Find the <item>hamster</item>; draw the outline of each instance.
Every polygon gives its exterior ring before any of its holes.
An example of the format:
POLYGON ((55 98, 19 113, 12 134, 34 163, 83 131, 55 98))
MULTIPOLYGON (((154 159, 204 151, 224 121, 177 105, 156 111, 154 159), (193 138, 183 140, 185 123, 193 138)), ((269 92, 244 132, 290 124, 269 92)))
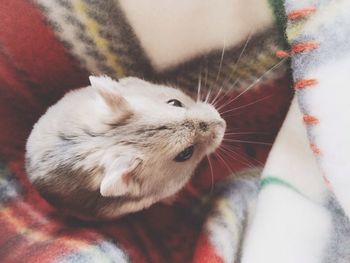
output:
POLYGON ((214 107, 207 103, 194 100, 177 89, 147 82, 137 78, 129 77, 117 81, 105 76, 90 76, 91 86, 71 91, 54 105, 50 107, 34 126, 26 145, 26 170, 30 181, 44 198, 70 215, 85 219, 111 219, 144 209, 159 201, 175 194, 187 183, 201 159, 214 151, 220 144, 224 135, 226 124, 214 107))

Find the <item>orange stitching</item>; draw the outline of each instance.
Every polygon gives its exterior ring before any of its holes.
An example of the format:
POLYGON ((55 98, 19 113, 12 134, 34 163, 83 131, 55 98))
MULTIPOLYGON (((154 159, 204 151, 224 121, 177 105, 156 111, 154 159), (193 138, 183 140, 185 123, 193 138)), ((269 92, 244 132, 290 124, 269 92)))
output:
POLYGON ((283 58, 288 57, 291 55, 289 53, 283 50, 279 50, 276 52, 276 56, 279 58, 283 58))
MULTIPOLYGON (((315 41, 306 41, 306 42, 294 44, 292 47, 290 52, 284 51, 285 50, 280 50, 276 52, 276 56, 280 58, 284 58, 289 57, 298 53, 300 53, 310 51, 319 47, 319 43, 315 41)), ((290 20, 296 20, 303 17, 307 16, 316 12, 316 7, 308 7, 301 9, 290 12, 286 17, 290 20)))
POLYGON ((310 144, 310 147, 311 149, 315 155, 320 155, 321 154, 321 150, 314 144, 310 144))
POLYGON ((306 42, 294 44, 292 47, 290 52, 285 51, 283 50, 279 50, 276 52, 276 56, 280 58, 283 58, 292 56, 299 53, 311 51, 319 47, 321 45, 316 41, 306 41, 306 42))
POLYGON ((325 178, 327 177, 323 175, 323 179, 327 187, 331 189, 332 187, 332 186, 329 180, 327 179, 329 178, 325 178))
POLYGON ((291 52, 292 55, 299 53, 310 51, 319 47, 320 46, 318 42, 314 41, 306 41, 306 42, 294 44, 292 47, 291 52))
MULTIPOLYGON (((306 41, 306 42, 294 44, 291 48, 291 52, 280 50, 276 52, 276 56, 280 58, 284 58, 292 56, 299 53, 311 51, 319 47, 320 46, 319 42, 313 41, 306 41)), ((289 20, 296 20, 312 14, 316 12, 316 7, 308 7, 290 12, 287 16, 289 20)), ((315 85, 319 82, 315 79, 303 79, 295 82, 293 87, 296 89, 301 89, 315 85)), ((313 125, 318 124, 319 122, 318 118, 310 115, 303 115, 303 119, 306 124, 313 125)), ((321 150, 314 144, 310 144, 311 149, 315 155, 321 155, 321 150)), ((330 185, 328 180, 324 177, 326 184, 330 185)))
POLYGON ((318 85, 318 83, 317 79, 301 79, 303 80, 296 81, 294 85, 294 88, 297 89, 301 89, 316 85, 317 83, 318 85))
POLYGON ((315 125, 319 123, 319 121, 316 117, 309 115, 305 115, 304 114, 303 119, 306 124, 315 125))
POLYGON ((307 7, 302 9, 290 12, 287 17, 288 17, 289 20, 296 20, 303 17, 307 16, 316 12, 316 7, 307 7))

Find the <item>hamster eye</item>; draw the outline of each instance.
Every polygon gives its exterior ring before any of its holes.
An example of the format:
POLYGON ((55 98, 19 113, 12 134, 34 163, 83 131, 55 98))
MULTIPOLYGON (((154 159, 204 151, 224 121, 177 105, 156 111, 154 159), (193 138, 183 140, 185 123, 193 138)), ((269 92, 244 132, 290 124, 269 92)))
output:
POLYGON ((188 147, 177 155, 175 158, 175 161, 178 162, 183 162, 191 158, 192 155, 194 151, 194 147, 193 145, 189 147, 188 147))
POLYGON ((178 100, 176 99, 172 99, 168 101, 167 100, 167 104, 177 107, 183 107, 182 103, 178 100))

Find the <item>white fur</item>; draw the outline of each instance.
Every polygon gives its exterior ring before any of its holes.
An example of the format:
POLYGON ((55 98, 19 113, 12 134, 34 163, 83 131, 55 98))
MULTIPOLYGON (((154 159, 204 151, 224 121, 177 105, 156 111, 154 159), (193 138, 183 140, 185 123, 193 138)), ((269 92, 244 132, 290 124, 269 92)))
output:
POLYGON ((94 76, 90 76, 89 79, 91 86, 101 90, 106 90, 114 92, 117 92, 118 84, 117 82, 106 76, 99 76, 101 77, 94 76))
POLYGON ((63 182, 55 189, 63 189, 62 185, 71 184, 69 172, 82 171, 84 183, 79 183, 79 178, 73 182, 79 187, 93 191, 100 190, 101 196, 120 196, 127 193, 136 196, 146 196, 137 201, 116 202, 115 207, 102 208, 102 216, 113 217, 145 208, 158 201, 174 194, 181 189, 190 178, 196 166, 203 157, 216 149, 223 137, 226 124, 212 105, 201 102, 196 102, 177 89, 154 84, 134 78, 126 78, 117 82, 107 77, 90 77, 92 86, 70 92, 48 110, 37 122, 27 142, 27 166, 29 178, 38 183, 55 178, 55 182, 63 182), (184 162, 177 162, 173 159, 191 144, 195 149, 191 158, 184 162), (178 99, 185 107, 176 107, 166 103, 171 99, 178 99), (122 178, 130 173, 139 179, 126 182, 122 178), (200 130, 200 122, 208 123, 208 129, 200 130), (55 169, 62 167, 68 171, 56 173, 55 169), (156 132, 150 137, 148 130, 156 132), (58 175, 61 179, 57 180, 58 175))
MULTIPOLYGON (((102 131, 106 129, 106 125, 102 122, 107 120, 111 113, 109 108, 103 100, 98 94, 97 90, 93 89, 80 89, 67 93, 64 98, 66 99, 60 101, 60 103, 48 109, 46 113, 41 117, 39 122, 34 125, 33 131, 28 139, 27 146, 27 152, 31 157, 32 161, 36 163, 40 162, 40 157, 45 150, 59 143, 59 138, 56 136, 59 131, 63 133, 70 133, 79 127, 94 127, 94 131, 102 131), (61 123, 63 119, 65 123, 61 123)), ((88 141, 84 147, 88 148, 92 145, 88 141)), ((45 176, 45 173, 36 173, 36 176, 45 176)), ((67 154, 67 158, 69 158, 69 152, 62 151, 63 155, 67 154)), ((81 151, 86 150, 82 148, 81 151)))
POLYGON ((267 1, 263 0, 247 0, 243 1, 239 0, 166 0, 145 0, 141 1, 133 0, 120 0, 120 4, 142 45, 150 59, 154 67, 158 70, 163 70, 183 62, 203 53, 216 49, 220 49, 234 46, 245 40, 249 34, 253 34, 271 26, 273 21, 273 16, 267 1))
POLYGON ((132 167, 133 169, 134 157, 127 156, 123 156, 118 158, 106 166, 105 176, 103 177, 100 188, 100 192, 102 196, 121 196, 127 193, 127 188, 125 184, 122 180, 122 177, 130 172, 130 167, 132 167))

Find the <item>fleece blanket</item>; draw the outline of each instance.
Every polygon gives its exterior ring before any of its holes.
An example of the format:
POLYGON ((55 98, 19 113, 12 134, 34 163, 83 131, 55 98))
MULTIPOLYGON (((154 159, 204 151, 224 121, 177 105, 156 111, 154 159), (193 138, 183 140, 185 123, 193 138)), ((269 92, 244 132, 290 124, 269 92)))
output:
POLYGON ((291 57, 291 62, 294 85, 296 92, 291 107, 264 169, 255 217, 247 233, 242 262, 350 262, 349 229, 349 194, 347 190, 349 183, 349 155, 345 149, 349 144, 348 132, 350 120, 347 115, 350 105, 346 100, 349 93, 346 79, 350 68, 349 59, 350 1, 285 1, 285 7, 288 17, 286 33, 290 46, 289 50, 277 52, 280 57, 291 57))
POLYGON ((349 4, 345 1, 276 1, 248 0, 199 1, 73 0, 4 0, 0 9, 0 81, 0 258, 2 262, 275 262, 331 262, 335 258, 344 259, 349 254, 346 246, 347 216, 346 174, 349 164, 346 152, 349 140, 345 135, 349 128, 349 120, 345 113, 347 106, 345 80, 348 54, 349 4), (192 179, 172 205, 157 204, 147 210, 110 222, 88 223, 65 217, 40 197, 27 180, 23 161, 25 142, 33 125, 47 107, 56 102, 66 91, 87 85, 89 74, 106 74, 116 79, 126 76, 136 76, 150 81, 168 84, 195 95, 199 92, 202 99, 215 100, 229 127, 223 145, 216 154, 199 166, 192 179), (294 93, 293 85, 299 101, 293 100, 287 118, 286 114, 294 93), (255 179, 264 165, 263 177, 260 183, 255 179), (283 121, 282 130, 274 141, 283 121))

